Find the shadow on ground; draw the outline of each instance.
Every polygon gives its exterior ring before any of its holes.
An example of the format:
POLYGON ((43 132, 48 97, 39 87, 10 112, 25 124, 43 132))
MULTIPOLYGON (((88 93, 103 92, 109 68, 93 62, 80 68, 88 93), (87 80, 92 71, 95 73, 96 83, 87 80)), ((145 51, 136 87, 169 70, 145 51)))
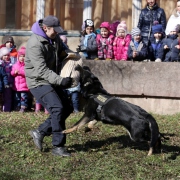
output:
MULTIPOLYGON (((143 151, 147 151, 149 150, 149 146, 148 143, 144 142, 145 143, 134 142, 130 139, 128 135, 120 135, 122 136, 110 137, 109 138, 102 140, 88 140, 86 143, 82 144, 74 144, 70 146, 67 147, 70 149, 72 149, 72 152, 81 151, 87 152, 88 151, 92 149, 96 151, 105 151, 109 149, 111 149, 107 147, 110 146, 115 143, 118 143, 118 145, 116 145, 117 149, 129 148, 143 151)), ((168 153, 172 153, 172 159, 176 158, 180 153, 180 147, 175 145, 168 145, 163 143, 164 142, 169 140, 165 139, 162 141, 162 152, 168 153)), ((164 134, 166 137, 175 136, 175 134, 164 134)))

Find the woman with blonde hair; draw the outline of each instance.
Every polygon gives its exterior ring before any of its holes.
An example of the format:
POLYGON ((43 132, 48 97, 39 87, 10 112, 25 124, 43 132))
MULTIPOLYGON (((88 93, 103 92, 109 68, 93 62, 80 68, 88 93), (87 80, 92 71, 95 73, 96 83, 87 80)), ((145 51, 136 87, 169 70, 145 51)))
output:
POLYGON ((165 9, 160 8, 157 3, 157 0, 146 0, 147 3, 145 8, 141 10, 141 12, 139 18, 138 26, 137 26, 141 31, 142 40, 148 45, 150 41, 154 38, 154 36, 152 32, 152 26, 157 23, 162 25, 163 31, 165 31, 166 27, 166 16, 164 10, 165 9))

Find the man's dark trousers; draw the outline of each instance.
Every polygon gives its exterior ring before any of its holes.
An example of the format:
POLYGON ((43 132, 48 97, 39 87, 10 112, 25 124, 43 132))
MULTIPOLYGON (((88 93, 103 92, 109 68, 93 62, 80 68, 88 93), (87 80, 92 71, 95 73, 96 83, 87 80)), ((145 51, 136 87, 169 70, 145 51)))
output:
POLYGON ((63 92, 62 88, 59 86, 54 87, 50 85, 43 85, 35 88, 31 89, 30 90, 33 95, 39 102, 41 104, 47 109, 50 115, 49 116, 38 128, 39 132, 46 136, 48 136, 52 134, 52 145, 55 146, 63 146, 66 142, 66 135, 61 132, 66 129, 65 128, 65 121, 68 116, 73 112, 73 109, 70 100, 69 100, 67 95, 63 92))

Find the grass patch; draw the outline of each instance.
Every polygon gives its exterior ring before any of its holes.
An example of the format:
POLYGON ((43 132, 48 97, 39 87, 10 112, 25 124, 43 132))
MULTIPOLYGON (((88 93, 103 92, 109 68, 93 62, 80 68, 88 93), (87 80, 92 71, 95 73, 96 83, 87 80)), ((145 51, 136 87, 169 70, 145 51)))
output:
MULTIPOLYGON (((43 122, 47 115, 41 113, 37 115, 31 112, 22 114, 18 112, 14 112, 10 113, 0 113, 0 120, 0 179, 3 180, 81 180, 108 180, 110 179, 115 180, 124 179, 129 180, 134 179, 138 180, 149 179, 180 179, 180 114, 176 114, 171 116, 158 115, 154 115, 159 125, 160 131, 170 138, 162 143, 162 148, 163 150, 161 154, 157 154, 147 157, 148 149, 148 144, 141 144, 132 142, 128 136, 125 130, 122 126, 116 126, 106 125, 99 122, 91 132, 85 133, 83 127, 80 131, 67 135, 67 144, 68 150, 72 153, 72 157, 64 158, 51 155, 51 137, 46 137, 43 144, 44 150, 43 152, 39 152, 35 147, 33 143, 32 138, 28 135, 28 131, 38 126, 42 122, 43 122)), ((80 117, 80 115, 72 115, 66 120, 67 127, 72 126, 80 117)))

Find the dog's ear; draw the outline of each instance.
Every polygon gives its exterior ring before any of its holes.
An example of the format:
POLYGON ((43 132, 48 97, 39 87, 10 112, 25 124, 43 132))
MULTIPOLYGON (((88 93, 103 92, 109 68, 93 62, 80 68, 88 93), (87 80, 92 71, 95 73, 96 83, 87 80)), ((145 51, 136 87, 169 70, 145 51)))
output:
POLYGON ((91 74, 90 78, 94 80, 95 80, 99 79, 93 74, 91 74))
POLYGON ((83 69, 91 72, 90 68, 87 66, 83 66, 83 69))
POLYGON ((82 66, 81 66, 78 64, 75 68, 75 70, 79 71, 80 73, 84 71, 83 70, 82 66))

